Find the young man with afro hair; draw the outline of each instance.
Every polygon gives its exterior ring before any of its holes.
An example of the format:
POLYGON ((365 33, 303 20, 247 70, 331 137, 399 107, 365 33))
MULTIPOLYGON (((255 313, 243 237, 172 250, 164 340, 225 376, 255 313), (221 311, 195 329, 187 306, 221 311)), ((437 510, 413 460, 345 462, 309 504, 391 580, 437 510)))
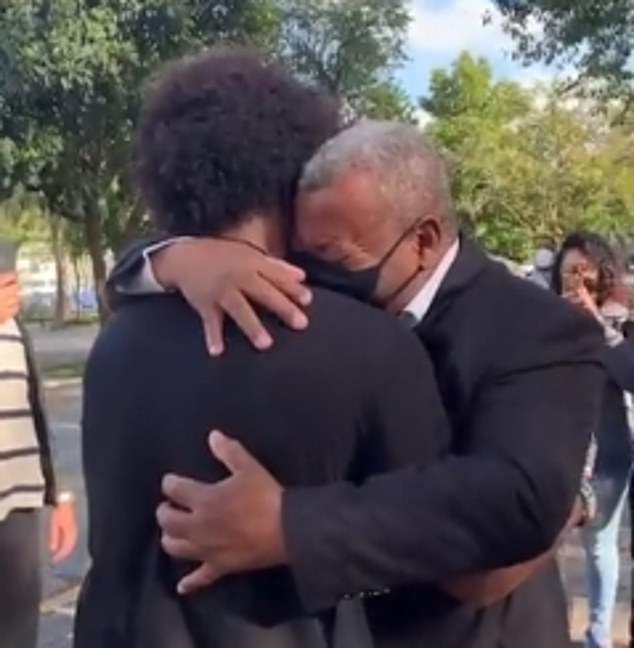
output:
MULTIPOLYGON (((227 578, 193 596, 178 597, 177 583, 193 566, 164 554, 154 512, 161 502, 161 479, 170 472, 213 483, 227 476, 221 462, 209 460, 208 433, 220 429, 243 442, 284 485, 319 485, 346 479, 360 481, 371 475, 433 460, 447 448, 448 428, 429 358, 414 336, 392 316, 348 298, 315 289, 308 328, 301 336, 273 318, 266 319, 277 343, 269 353, 260 354, 233 328, 225 332, 230 341, 222 357, 210 357, 197 315, 179 295, 169 293, 124 304, 99 337, 88 363, 85 380, 83 441, 92 564, 82 590, 76 625, 76 648, 317 648, 331 644, 332 630, 344 648, 367 645, 361 607, 339 610, 337 624, 320 622, 336 618, 332 610, 315 620, 304 617, 289 570, 279 568, 227 578)), ((284 257, 290 233, 295 186, 303 165, 338 128, 338 108, 332 99, 249 50, 217 48, 167 66, 149 87, 138 126, 136 161, 139 190, 157 226, 168 236, 213 236, 237 241, 263 255, 284 257)))

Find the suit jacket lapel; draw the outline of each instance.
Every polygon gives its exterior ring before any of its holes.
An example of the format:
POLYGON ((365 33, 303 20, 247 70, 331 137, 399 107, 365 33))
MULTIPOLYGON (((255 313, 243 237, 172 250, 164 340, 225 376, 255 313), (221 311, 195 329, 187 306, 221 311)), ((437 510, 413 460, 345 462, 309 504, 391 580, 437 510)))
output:
POLYGON ((437 324, 448 306, 456 296, 468 288, 477 277, 486 267, 490 260, 478 245, 465 236, 461 236, 460 249, 457 257, 446 276, 433 300, 429 311, 416 328, 417 333, 424 336, 428 332, 437 324))

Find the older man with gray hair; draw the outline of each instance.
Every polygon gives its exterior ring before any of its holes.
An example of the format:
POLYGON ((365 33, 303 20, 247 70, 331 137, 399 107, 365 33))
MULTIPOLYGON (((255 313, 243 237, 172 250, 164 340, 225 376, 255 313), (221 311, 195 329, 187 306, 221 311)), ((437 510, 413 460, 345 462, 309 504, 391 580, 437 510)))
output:
MULTIPOLYGON (((363 121, 326 143, 307 165, 299 186, 294 239, 295 259, 313 282, 370 302, 401 317, 429 350, 452 427, 452 452, 432 465, 376 477, 362 484, 343 483, 316 488, 283 488, 235 442, 216 434, 213 448, 232 473, 227 481, 212 486, 169 475, 162 486, 168 501, 158 511, 165 549, 174 555, 204 563, 181 588, 188 592, 228 574, 277 565, 290 565, 306 610, 320 611, 349 596, 366 598, 373 636, 385 645, 455 648, 563 648, 569 645, 565 602, 556 564, 549 558, 501 602, 485 607, 463 604, 442 592, 437 583, 462 574, 502 568, 532 560, 551 549, 568 520, 579 485, 590 434, 596 423, 602 371, 599 360, 600 334, 592 322, 555 297, 515 277, 459 232, 444 163, 437 151, 415 127, 396 123, 363 121), (390 598, 378 595, 392 589, 390 598)), ((133 250, 112 278, 119 291, 179 289, 204 318, 212 354, 222 353, 222 319, 227 313, 261 350, 273 345, 250 302, 271 310, 298 330, 308 325, 310 292, 298 279, 303 274, 257 252, 223 240, 165 242, 152 255, 133 250)))

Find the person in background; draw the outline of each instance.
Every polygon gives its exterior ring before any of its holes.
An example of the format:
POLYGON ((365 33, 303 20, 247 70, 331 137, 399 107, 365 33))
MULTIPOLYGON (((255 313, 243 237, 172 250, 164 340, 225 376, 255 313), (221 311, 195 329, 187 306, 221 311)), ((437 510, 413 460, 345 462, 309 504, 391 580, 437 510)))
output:
POLYGON ((556 254, 556 246, 553 240, 545 240, 540 245, 535 253, 533 270, 528 274, 527 279, 533 283, 545 289, 550 289, 552 282, 552 272, 556 254))
POLYGON ((600 323, 604 331, 605 343, 604 360, 607 372, 599 426, 596 432, 596 455, 592 471, 591 482, 596 501, 595 515, 581 531, 587 555, 590 620, 586 641, 587 648, 608 648, 612 646, 611 636, 613 613, 616 600, 619 570, 618 533, 628 489, 631 467, 631 449, 628 407, 634 387, 634 347, 624 337, 628 314, 624 293, 622 271, 614 252, 606 241, 596 234, 582 232, 572 234, 565 240, 556 258, 553 270, 553 287, 556 292, 600 323))
POLYGON ((26 331, 16 318, 20 306, 19 289, 15 273, 0 273, 0 647, 5 648, 36 648, 41 586, 41 529, 44 506, 53 506, 50 518, 49 545, 55 563, 65 560, 74 550, 77 534, 72 493, 57 490, 53 470, 49 429, 46 421, 37 372, 26 331))

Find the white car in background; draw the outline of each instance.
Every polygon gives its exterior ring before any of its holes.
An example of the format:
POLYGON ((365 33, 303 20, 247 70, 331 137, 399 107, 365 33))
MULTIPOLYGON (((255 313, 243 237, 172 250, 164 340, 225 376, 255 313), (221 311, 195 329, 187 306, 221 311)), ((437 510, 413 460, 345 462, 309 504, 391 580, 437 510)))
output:
POLYGON ((48 276, 45 274, 32 274, 34 275, 21 276, 20 282, 23 308, 24 313, 28 319, 46 319, 50 318, 54 310, 57 289, 55 276, 48 276))

